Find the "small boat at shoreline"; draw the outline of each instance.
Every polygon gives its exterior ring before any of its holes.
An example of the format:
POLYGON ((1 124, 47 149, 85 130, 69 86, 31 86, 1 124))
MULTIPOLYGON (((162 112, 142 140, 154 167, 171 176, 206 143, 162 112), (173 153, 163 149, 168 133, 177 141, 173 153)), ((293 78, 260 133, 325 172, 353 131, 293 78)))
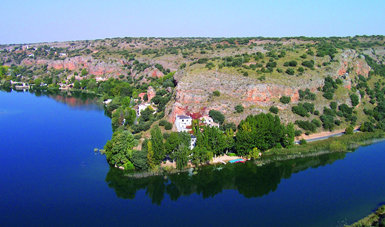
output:
POLYGON ((244 159, 233 159, 235 160, 230 160, 229 163, 244 163, 247 161, 244 159))

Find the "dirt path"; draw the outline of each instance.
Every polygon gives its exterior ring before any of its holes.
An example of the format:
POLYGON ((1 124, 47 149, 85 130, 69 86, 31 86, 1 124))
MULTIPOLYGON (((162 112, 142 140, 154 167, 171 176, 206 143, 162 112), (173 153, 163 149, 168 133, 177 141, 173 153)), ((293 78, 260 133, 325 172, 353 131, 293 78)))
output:
MULTIPOLYGON (((298 141, 302 139, 308 140, 312 140, 311 141, 323 138, 327 138, 338 135, 342 135, 345 131, 345 129, 339 129, 341 130, 336 130, 332 132, 328 131, 317 133, 309 135, 304 135, 297 137, 296 136, 296 141, 298 141)), ((358 131, 359 127, 357 127, 353 129, 358 131)))

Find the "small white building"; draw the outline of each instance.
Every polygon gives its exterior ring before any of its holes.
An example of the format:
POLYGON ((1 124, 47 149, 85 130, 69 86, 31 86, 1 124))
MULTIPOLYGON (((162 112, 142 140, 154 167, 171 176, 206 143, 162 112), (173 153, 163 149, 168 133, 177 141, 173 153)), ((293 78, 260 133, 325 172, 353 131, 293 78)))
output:
POLYGON ((200 118, 201 122, 208 126, 213 127, 219 127, 219 124, 214 122, 212 118, 208 116, 204 116, 200 118))
POLYGON ((149 103, 140 103, 142 104, 138 105, 137 112, 137 116, 140 116, 141 115, 141 111, 143 111, 149 107, 150 106, 152 105, 149 103))
POLYGON ((187 132, 190 130, 186 127, 192 125, 192 118, 188 116, 182 115, 177 115, 176 117, 175 124, 178 132, 187 132))
POLYGON ((190 150, 192 150, 196 145, 197 138, 193 135, 191 135, 190 144, 190 150))
POLYGON ((109 80, 107 78, 103 77, 97 77, 94 79, 98 82, 109 80))
POLYGON ((108 99, 102 102, 106 105, 107 105, 111 103, 112 101, 112 99, 108 99))

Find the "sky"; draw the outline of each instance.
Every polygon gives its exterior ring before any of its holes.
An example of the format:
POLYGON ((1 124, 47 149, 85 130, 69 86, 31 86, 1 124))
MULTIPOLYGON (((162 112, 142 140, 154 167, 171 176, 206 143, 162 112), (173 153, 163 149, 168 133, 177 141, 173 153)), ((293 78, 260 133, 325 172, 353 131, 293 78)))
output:
POLYGON ((56 41, 87 40, 118 37, 254 37, 258 36, 271 37, 308 36, 315 37, 369 35, 385 35, 385 0, 267 0, 263 1, 255 0, 177 0, 82 0, 0 0, 0 44, 28 43, 56 41))

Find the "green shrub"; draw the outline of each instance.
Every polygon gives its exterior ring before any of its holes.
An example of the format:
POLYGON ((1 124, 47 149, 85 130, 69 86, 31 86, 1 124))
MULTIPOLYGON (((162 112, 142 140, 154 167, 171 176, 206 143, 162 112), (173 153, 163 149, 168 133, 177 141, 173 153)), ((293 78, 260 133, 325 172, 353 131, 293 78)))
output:
POLYGON ((310 122, 313 124, 317 127, 321 127, 321 123, 318 119, 314 119, 310 122))
POLYGON ((345 130, 345 134, 349 135, 353 134, 354 131, 352 130, 354 130, 353 127, 354 126, 349 125, 351 126, 348 126, 345 130))
POLYGON ((240 113, 244 111, 244 107, 242 105, 239 105, 235 106, 235 111, 238 113, 240 113))
POLYGON ((288 68, 285 72, 289 75, 294 75, 295 74, 295 70, 291 68, 288 68))
POLYGON ((211 62, 207 63, 205 67, 209 69, 210 70, 215 67, 215 64, 211 62))
POLYGON ((296 67, 298 63, 296 62, 298 61, 293 60, 292 61, 286 62, 284 64, 285 67, 296 67))
POLYGON ((342 152, 347 150, 347 146, 341 142, 339 141, 335 141, 337 140, 333 141, 332 141, 329 146, 329 148, 331 151, 338 152, 342 152))
POLYGON ((303 117, 310 117, 309 112, 312 113, 314 112, 314 104, 310 103, 303 103, 305 104, 300 103, 296 106, 293 106, 292 108, 292 112, 303 117))
POLYGON ((302 62, 302 65, 309 68, 313 69, 314 67, 314 61, 312 60, 308 61, 306 61, 302 62))
POLYGON ((303 73, 304 72, 304 68, 303 67, 299 67, 298 70, 298 72, 303 73))
POLYGON ((323 94, 323 98, 324 97, 329 100, 332 100, 334 95, 335 94, 331 92, 327 92, 323 94))
POLYGON ((129 170, 134 170, 135 168, 133 164, 129 161, 128 161, 123 165, 124 169, 124 170, 131 171, 129 170))
POLYGON ((275 114, 276 114, 280 111, 279 110, 277 107, 273 106, 272 105, 269 109, 269 111, 275 114))
POLYGON ((254 148, 251 150, 250 150, 248 155, 247 156, 248 159, 257 159, 259 156, 260 150, 259 152, 258 148, 254 147, 256 148, 254 148))
POLYGON ((301 101, 304 100, 314 100, 316 99, 316 95, 309 90, 311 89, 306 88, 308 89, 303 90, 299 90, 299 97, 301 101))
POLYGON ((213 120, 215 122, 220 124, 224 124, 223 123, 225 119, 225 116, 219 111, 215 110, 211 110, 209 111, 209 115, 213 120))
POLYGON ((295 135, 296 137, 302 135, 302 131, 300 130, 295 130, 295 135))
POLYGON ((164 126, 166 130, 171 130, 172 128, 172 123, 168 122, 166 122, 165 126, 164 126))
POLYGON ((304 145, 308 143, 307 142, 305 139, 301 139, 299 142, 300 145, 304 145))
POLYGON ((220 92, 217 90, 213 92, 213 95, 218 97, 219 95, 220 97, 220 92))
POLYGON ((350 95, 352 106, 357 106, 359 102, 359 98, 356 94, 352 94, 350 95))
POLYGON ((284 104, 286 104, 290 103, 291 99, 291 97, 287 96, 283 96, 280 98, 280 102, 284 104))
POLYGON ((165 126, 166 125, 168 121, 164 120, 162 120, 159 122, 159 126, 165 126))
POLYGON ((307 131, 315 132, 317 127, 318 126, 309 121, 296 120, 295 123, 299 127, 307 131))

